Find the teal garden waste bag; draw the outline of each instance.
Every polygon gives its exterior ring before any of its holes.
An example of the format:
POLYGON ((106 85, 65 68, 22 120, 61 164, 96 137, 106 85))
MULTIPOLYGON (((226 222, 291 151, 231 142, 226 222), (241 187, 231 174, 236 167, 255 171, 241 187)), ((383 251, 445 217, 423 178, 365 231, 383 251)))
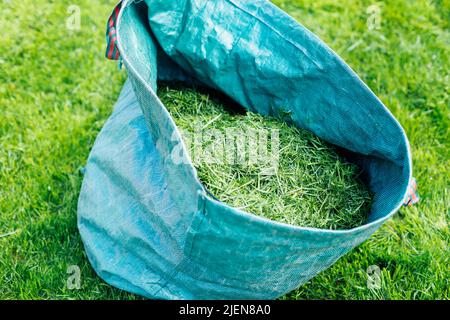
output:
POLYGON ((395 213, 406 199, 411 203, 417 200, 409 184, 411 177, 411 158, 408 141, 401 126, 375 95, 337 55, 314 35, 277 7, 265 0, 177 0, 147 0, 143 1, 124 1, 116 7, 108 23, 108 41, 107 56, 122 62, 129 76, 112 114, 98 136, 87 163, 78 206, 78 225, 88 258, 98 275, 111 285, 149 298, 168 299, 273 299, 295 289, 331 265, 344 254, 367 239, 385 221, 395 213), (289 114, 292 123, 345 150, 346 156, 361 167, 374 198, 369 217, 365 224, 350 230, 325 230, 293 226, 265 219, 232 207, 210 196, 198 179, 178 130, 168 112, 156 94, 157 80, 197 83, 222 92, 247 109, 265 115, 289 114), (172 156, 175 149, 179 157, 172 156))

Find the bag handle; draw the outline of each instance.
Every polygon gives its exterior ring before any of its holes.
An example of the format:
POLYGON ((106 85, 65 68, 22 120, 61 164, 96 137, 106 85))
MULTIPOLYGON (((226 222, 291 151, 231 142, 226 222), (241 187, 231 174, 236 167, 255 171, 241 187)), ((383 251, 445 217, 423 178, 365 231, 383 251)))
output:
POLYGON ((117 46, 117 37, 116 24, 118 16, 122 7, 122 1, 119 2, 115 7, 112 12, 108 20, 107 25, 106 35, 107 45, 105 55, 107 59, 114 60, 120 60, 120 53, 117 46))

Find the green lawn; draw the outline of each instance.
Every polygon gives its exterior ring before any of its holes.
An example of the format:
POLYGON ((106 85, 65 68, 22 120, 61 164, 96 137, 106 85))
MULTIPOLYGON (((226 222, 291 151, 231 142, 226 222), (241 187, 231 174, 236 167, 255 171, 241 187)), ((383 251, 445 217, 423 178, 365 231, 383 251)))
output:
MULTIPOLYGON (((96 276, 86 259, 76 225, 76 204, 82 177, 80 170, 84 165, 97 134, 110 113, 126 76, 114 63, 103 59, 105 22, 116 1, 90 1, 0 0, 1 9, 0 22, 0 151, 0 299, 133 299, 140 298, 109 286, 96 276), (66 285, 67 269, 71 264, 81 267, 81 290, 69 290, 66 285), (68 7, 73 4, 81 8, 80 30, 67 30, 68 7)), ((379 28, 369 32, 367 22, 376 21, 367 10, 374 2, 345 0, 278 0, 274 1, 319 36, 347 61, 385 103, 405 128, 412 146, 414 170, 422 200, 416 207, 403 209, 366 242, 341 259, 333 266, 285 298, 298 299, 450 299, 449 166, 449 114, 450 0, 401 0, 377 3, 381 11, 379 28), (371 265, 378 265, 382 271, 382 285, 380 289, 367 289, 366 269, 371 265)))

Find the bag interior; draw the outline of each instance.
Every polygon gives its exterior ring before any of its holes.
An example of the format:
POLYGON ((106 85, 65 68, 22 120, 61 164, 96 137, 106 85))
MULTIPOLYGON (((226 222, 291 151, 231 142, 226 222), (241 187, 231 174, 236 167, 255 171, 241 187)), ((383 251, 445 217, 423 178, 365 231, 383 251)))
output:
MULTIPOLYGON (((237 0, 195 1, 144 0, 138 3, 131 3, 123 11, 118 30, 121 54, 130 76, 137 79, 134 83, 135 90, 151 90, 155 93, 159 81, 182 81, 188 84, 198 84, 220 91, 246 109, 264 115, 290 117, 289 121, 296 126, 310 131, 322 139, 338 147, 347 160, 356 164, 363 169, 364 180, 374 194, 374 199, 367 223, 387 217, 401 205, 410 179, 411 169, 409 145, 403 129, 388 110, 376 96, 340 58, 318 38, 288 15, 269 2, 260 0, 249 3, 237 0)), ((147 120, 151 135, 159 135, 161 152, 165 154, 170 146, 174 145, 172 131, 177 129, 163 105, 159 102, 160 110, 143 98, 140 103, 147 120)), ((190 168, 180 169, 170 168, 166 170, 185 170, 186 183, 200 184, 194 173, 190 175, 190 168)))

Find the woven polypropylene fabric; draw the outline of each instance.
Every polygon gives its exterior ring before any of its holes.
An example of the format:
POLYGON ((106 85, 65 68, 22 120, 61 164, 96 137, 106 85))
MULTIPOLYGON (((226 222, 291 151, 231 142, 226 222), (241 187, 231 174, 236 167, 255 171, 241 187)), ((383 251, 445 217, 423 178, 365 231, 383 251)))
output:
POLYGON ((220 0, 187 0, 181 1, 148 0, 138 2, 124 1, 117 20, 117 46, 129 77, 113 113, 98 136, 88 161, 78 206, 78 226, 91 264, 103 279, 114 286, 152 298, 175 299, 221 299, 276 298, 294 289, 331 265, 344 254, 365 240, 400 207, 405 197, 411 177, 410 153, 407 139, 402 128, 382 103, 338 56, 310 32, 268 1, 220 0), (265 115, 290 114, 293 124, 311 131, 321 138, 345 149, 348 157, 362 168, 375 197, 367 223, 354 229, 336 231, 292 226, 272 221, 238 210, 210 197, 199 181, 174 122, 156 94, 157 80, 174 80, 200 83, 223 92, 248 109, 265 115), (180 150, 185 162, 173 162, 173 150, 180 150))

